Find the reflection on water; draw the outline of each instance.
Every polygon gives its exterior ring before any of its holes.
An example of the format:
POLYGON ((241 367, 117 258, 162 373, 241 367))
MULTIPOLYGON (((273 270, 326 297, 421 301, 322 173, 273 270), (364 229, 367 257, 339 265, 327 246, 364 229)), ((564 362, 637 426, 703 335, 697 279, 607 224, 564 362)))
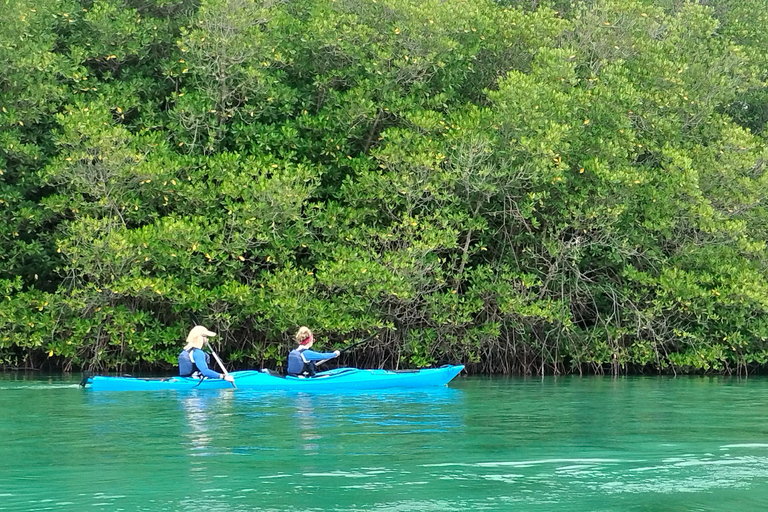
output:
POLYGON ((733 381, 721 379, 567 379, 536 380, 506 379, 463 379, 448 388, 311 394, 238 390, 144 393, 95 393, 74 389, 67 380, 0 380, 0 460, 13 462, 0 464, 0 511, 54 510, 225 511, 434 511, 441 510, 623 511, 760 510, 768 508, 768 380, 733 381))
MULTIPOLYGON (((198 393, 183 393, 175 396, 182 406, 187 427, 182 429, 182 435, 187 441, 190 457, 201 457, 213 455, 209 447, 213 438, 210 432, 211 415, 218 413, 212 406, 213 402, 211 397, 202 396, 198 393)), ((225 402, 229 399, 225 396, 216 396, 216 405, 225 402)), ((194 466, 204 463, 201 461, 190 461, 194 466)))
POLYGON ((286 434, 290 436, 297 435, 302 450, 305 451, 307 456, 319 455, 319 444, 315 441, 321 438, 315 429, 318 422, 314 410, 312 397, 304 393, 295 398, 295 402, 296 412, 294 416, 297 420, 297 425, 294 431, 286 434))

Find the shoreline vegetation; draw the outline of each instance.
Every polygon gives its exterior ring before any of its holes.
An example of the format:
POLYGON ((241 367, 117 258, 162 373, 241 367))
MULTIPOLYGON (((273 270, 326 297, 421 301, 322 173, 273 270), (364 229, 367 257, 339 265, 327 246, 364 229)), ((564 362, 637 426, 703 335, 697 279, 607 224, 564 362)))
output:
POLYGON ((7 0, 0 15, 0 367, 74 371, 171 370, 189 327, 202 323, 217 332, 216 351, 236 368, 283 367, 297 326, 311 325, 323 349, 332 350, 372 338, 341 357, 341 363, 370 367, 407 368, 462 362, 471 373, 561 374, 700 373, 744 374, 764 370, 768 357, 768 208, 768 129, 768 3, 764 0, 589 0, 584 2, 417 0, 7 0))

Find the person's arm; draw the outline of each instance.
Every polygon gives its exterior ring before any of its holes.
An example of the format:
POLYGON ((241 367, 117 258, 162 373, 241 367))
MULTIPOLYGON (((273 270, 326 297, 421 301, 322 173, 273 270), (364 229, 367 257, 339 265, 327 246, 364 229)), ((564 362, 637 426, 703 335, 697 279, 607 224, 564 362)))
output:
POLYGON ((206 377, 215 379, 219 379, 223 378, 222 374, 214 371, 208 367, 206 360, 205 353, 203 350, 198 349, 193 351, 193 358, 198 369, 201 374, 206 377))
POLYGON ((308 361, 317 361, 331 359, 336 357, 341 353, 338 351, 321 353, 308 349, 303 351, 304 358, 308 361))

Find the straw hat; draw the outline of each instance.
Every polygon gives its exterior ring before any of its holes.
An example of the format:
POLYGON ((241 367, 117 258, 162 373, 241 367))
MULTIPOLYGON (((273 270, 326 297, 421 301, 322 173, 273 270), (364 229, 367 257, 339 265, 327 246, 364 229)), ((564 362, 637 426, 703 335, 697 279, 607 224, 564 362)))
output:
POLYGON ((200 325, 197 325, 191 329, 187 337, 186 342, 186 346, 183 348, 186 350, 192 347, 198 348, 202 348, 205 340, 202 338, 216 336, 216 333, 209 330, 205 327, 200 325))

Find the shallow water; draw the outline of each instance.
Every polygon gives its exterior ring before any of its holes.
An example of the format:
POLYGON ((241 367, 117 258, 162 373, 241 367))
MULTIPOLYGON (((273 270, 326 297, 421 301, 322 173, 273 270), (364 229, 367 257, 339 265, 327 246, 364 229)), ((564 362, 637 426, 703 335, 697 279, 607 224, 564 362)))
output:
POLYGON ((594 511, 738 511, 768 510, 768 379, 683 378, 549 378, 543 379, 459 378, 445 388, 325 394, 258 393, 245 390, 174 392, 94 392, 78 388, 76 379, 30 378, 6 373, 0 380, 0 511, 285 511, 432 511, 457 510, 594 511))

